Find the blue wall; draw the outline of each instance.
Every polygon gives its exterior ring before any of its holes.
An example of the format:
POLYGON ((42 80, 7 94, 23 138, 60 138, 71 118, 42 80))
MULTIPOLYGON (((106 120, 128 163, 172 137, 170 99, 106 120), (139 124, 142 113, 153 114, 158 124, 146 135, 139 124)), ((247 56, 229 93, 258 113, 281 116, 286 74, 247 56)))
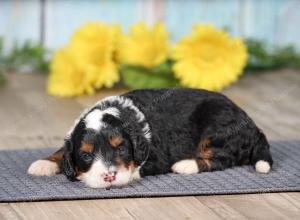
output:
POLYGON ((6 47, 11 47, 14 41, 21 42, 27 39, 34 41, 43 41, 46 47, 53 49, 63 46, 68 40, 73 31, 79 26, 89 20, 95 20, 113 23, 121 23, 123 30, 127 30, 129 25, 135 22, 143 20, 150 24, 158 20, 164 21, 171 35, 171 39, 175 41, 183 35, 190 33, 191 28, 193 23, 198 22, 211 23, 219 27, 228 27, 232 34, 241 36, 245 38, 250 37, 264 39, 272 45, 284 45, 292 43, 300 49, 300 0, 294 0, 197 0, 113 0, 45 0, 44 7, 44 13, 42 12, 43 4, 38 0, 0 0, 0 36, 4 36, 6 41, 6 47), (44 17, 44 23, 41 18, 44 17))

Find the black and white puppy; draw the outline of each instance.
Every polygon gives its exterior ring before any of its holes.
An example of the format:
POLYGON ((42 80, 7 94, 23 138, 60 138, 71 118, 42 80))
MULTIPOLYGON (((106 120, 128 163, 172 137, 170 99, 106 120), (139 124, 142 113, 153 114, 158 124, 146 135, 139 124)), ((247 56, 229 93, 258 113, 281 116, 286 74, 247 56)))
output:
POLYGON ((64 146, 52 155, 32 163, 28 170, 29 174, 38 176, 43 175, 51 176, 61 172, 71 181, 80 180, 90 187, 99 188, 106 188, 125 185, 135 179, 148 175, 164 174, 172 171, 181 174, 192 174, 200 172, 220 170, 231 167, 250 164, 254 166, 257 172, 268 173, 273 163, 266 137, 245 112, 222 94, 202 90, 188 89, 161 89, 155 90, 147 89, 132 91, 119 96, 111 96, 99 101, 89 109, 83 112, 65 139, 64 146))

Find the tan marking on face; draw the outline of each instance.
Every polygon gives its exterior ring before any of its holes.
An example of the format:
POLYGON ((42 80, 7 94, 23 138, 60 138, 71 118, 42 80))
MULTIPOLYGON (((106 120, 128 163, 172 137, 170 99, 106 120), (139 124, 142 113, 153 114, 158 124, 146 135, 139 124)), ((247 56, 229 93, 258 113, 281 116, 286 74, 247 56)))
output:
POLYGON ((109 141, 110 145, 114 148, 118 147, 122 142, 124 140, 119 136, 112 136, 109 141))
POLYGON ((126 170, 129 170, 134 171, 134 170, 136 167, 135 162, 133 161, 128 162, 130 163, 125 163, 125 162, 121 160, 122 159, 118 157, 116 160, 118 169, 118 170, 122 171, 121 170, 125 171, 124 170, 128 171, 126 170))
POLYGON ((88 153, 92 153, 94 149, 94 146, 91 144, 86 143, 82 144, 82 145, 80 149, 81 149, 81 151, 88 153))
POLYGON ((134 171, 136 167, 136 163, 135 165, 134 161, 130 161, 130 163, 128 165, 128 169, 131 169, 129 170, 134 171))

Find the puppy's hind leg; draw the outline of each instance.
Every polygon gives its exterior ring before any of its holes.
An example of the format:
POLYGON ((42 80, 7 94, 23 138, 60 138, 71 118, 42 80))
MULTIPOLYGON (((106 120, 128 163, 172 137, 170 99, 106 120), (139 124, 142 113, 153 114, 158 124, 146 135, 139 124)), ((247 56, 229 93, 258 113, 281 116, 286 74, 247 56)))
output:
POLYGON ((211 160, 213 156, 213 154, 212 150, 208 148, 209 140, 208 142, 208 139, 201 142, 200 141, 199 148, 199 153, 196 154, 194 159, 189 159, 181 160, 175 163, 171 168, 171 169, 174 173, 185 174, 192 174, 200 172, 207 171, 211 170, 212 162, 211 160))
POLYGON ((205 172, 209 171, 222 170, 224 169, 232 166, 232 158, 224 151, 223 150, 212 147, 210 139, 206 139, 202 140, 199 144, 198 151, 197 155, 195 155, 195 159, 188 159, 179 161, 174 164, 171 168, 173 172, 181 174, 192 174, 200 172, 205 172))
POLYGON ((41 159, 38 160, 32 163, 29 167, 27 173, 31 175, 38 176, 52 176, 60 172, 60 164, 64 154, 64 151, 62 147, 61 149, 60 149, 51 155, 45 158, 41 159))
POLYGON ((260 132, 260 136, 257 142, 253 148, 251 159, 251 164, 255 166, 255 168, 256 172, 261 173, 269 173, 271 169, 273 162, 273 160, 270 151, 270 147, 268 142, 264 134, 260 132))

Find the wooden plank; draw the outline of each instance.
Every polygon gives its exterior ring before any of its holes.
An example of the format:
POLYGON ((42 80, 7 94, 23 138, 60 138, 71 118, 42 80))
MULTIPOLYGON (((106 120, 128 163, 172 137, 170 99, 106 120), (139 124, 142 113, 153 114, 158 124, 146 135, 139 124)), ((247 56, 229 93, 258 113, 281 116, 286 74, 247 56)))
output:
POLYGON ((15 211, 8 203, 1 203, 0 206, 0 219, 3 220, 14 220, 21 219, 21 218, 15 211))
POLYGON ((89 95, 78 97, 77 96, 76 101, 83 107, 81 108, 85 108, 89 107, 105 97, 110 96, 119 95, 124 93, 128 91, 128 89, 122 88, 118 88, 116 89, 104 89, 97 92, 96 94, 92 95, 89 96, 89 95))
POLYGON ((24 219, 79 219, 100 219, 108 217, 103 215, 101 210, 94 206, 92 202, 87 200, 88 201, 70 201, 66 202, 62 201, 54 202, 43 202, 21 203, 15 203, 11 204, 14 210, 24 219))
POLYGON ((32 220, 39 219, 48 219, 50 220, 49 215, 50 217, 52 213, 51 213, 48 211, 52 209, 51 208, 50 204, 47 208, 47 210, 42 209, 41 207, 41 203, 10 203, 10 207, 12 207, 15 212, 23 219, 34 219, 32 220))
POLYGON ((0 147, 6 144, 10 146, 20 147, 37 143, 45 143, 43 144, 35 145, 31 147, 45 147, 61 145, 65 135, 76 119, 83 108, 75 99, 65 99, 48 96, 45 91, 45 76, 42 75, 32 74, 21 75, 9 74, 9 84, 0 91, 0 98, 2 101, 2 105, 0 109, 0 117, 2 125, 6 128, 1 132, 0 137, 2 137, 4 142, 0 142, 0 147))
POLYGON ((299 192, 297 193, 279 193, 278 195, 282 196, 284 198, 290 202, 292 206, 296 207, 299 211, 300 209, 300 194, 299 192))
POLYGON ((137 219, 220 219, 216 214, 211 212, 209 208, 202 204, 193 197, 168 197, 164 198, 150 198, 134 199, 130 199, 128 202, 124 203, 126 209, 137 219))
MULTIPOLYGON (((285 198, 280 195, 275 194, 271 193, 272 194, 261 194, 262 199, 263 197, 262 201, 266 203, 274 209, 279 213, 280 213, 285 217, 282 219, 296 219, 300 217, 300 211, 299 207, 300 203, 296 204, 285 198)), ((300 193, 291 193, 292 196, 299 197, 300 195, 300 193)))
POLYGON ((36 136, 26 136, 21 137, 16 135, 2 136, 0 136, 0 150, 11 149, 9 150, 18 149, 36 149, 41 148, 58 147, 62 146, 63 142, 64 135, 58 137, 36 136))
MULTIPOLYGON (((286 76, 294 77, 292 76, 299 76, 299 72, 278 71, 269 76, 269 73, 262 74, 259 80, 263 86, 259 86, 257 90, 260 95, 256 95, 255 101, 261 106, 260 111, 262 113, 273 119, 282 130, 289 130, 289 132, 294 138, 298 137, 300 122, 299 111, 298 104, 299 106, 300 87, 296 79, 290 79, 286 76)), ((300 82, 298 78, 299 84, 300 82)))
MULTIPOLYGON (((297 138, 299 133, 298 128, 300 124, 299 117, 300 114, 297 105, 292 105, 294 103, 298 103, 297 99, 300 89, 295 83, 291 84, 291 81, 286 80, 282 80, 282 71, 272 73, 264 73, 252 75, 249 74, 244 76, 240 81, 229 89, 224 92, 239 104, 257 123, 263 130, 267 130, 266 135, 277 138, 297 138), (270 136, 270 130, 272 134, 270 136)), ((289 72, 290 76, 295 76, 299 75, 299 72, 289 72)))
POLYGON ((247 218, 236 210, 235 211, 235 207, 232 207, 221 201, 220 196, 212 196, 206 197, 208 196, 201 197, 203 196, 197 196, 196 198, 202 203, 209 208, 220 217, 223 219, 237 219, 242 220, 247 219, 247 218))
MULTIPOLYGON (((296 206, 286 199, 277 194, 261 194, 239 195, 213 196, 195 197, 200 201, 208 206, 225 219, 258 219, 265 220, 266 218, 271 219, 297 219, 300 215, 300 210, 296 206)), ((295 195, 299 196, 299 193, 292 193, 295 195)))
POLYGON ((71 219, 69 218, 79 219, 155 219, 221 219, 220 217, 210 210, 210 209, 193 197, 169 197, 165 198, 148 198, 126 199, 96 200, 90 200, 49 202, 14 203, 10 205, 19 216, 24 219, 52 219, 56 218, 63 219, 71 219))

